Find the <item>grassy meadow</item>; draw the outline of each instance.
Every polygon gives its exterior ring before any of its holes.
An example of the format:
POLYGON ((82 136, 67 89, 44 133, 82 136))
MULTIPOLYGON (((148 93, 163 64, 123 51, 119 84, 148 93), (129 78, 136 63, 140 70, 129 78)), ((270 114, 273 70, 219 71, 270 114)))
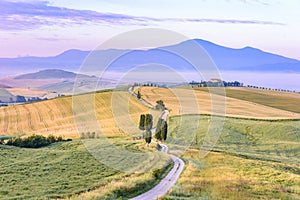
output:
POLYGON ((247 159, 240 157, 231 155, 226 153, 212 152, 206 157, 204 159, 200 159, 198 150, 193 149, 187 151, 182 157, 186 163, 186 167, 176 185, 170 190, 166 196, 160 199, 166 200, 173 199, 210 199, 219 200, 228 199, 235 200, 274 199, 284 199, 295 200, 300 198, 300 174, 299 165, 295 170, 291 170, 288 165, 282 163, 258 160, 254 159, 247 159))
MULTIPOLYGON (((91 198, 93 196, 103 199, 116 199, 115 197, 129 196, 136 195, 151 187, 156 183, 156 179, 151 171, 144 173, 136 173, 132 174, 118 171, 98 161, 88 152, 83 144, 79 141, 60 143, 53 144, 47 147, 35 149, 20 148, 0 145, 1 156, 0 165, 1 165, 0 172, 1 176, 0 187, 0 199, 53 199, 60 198, 77 199, 84 196, 91 198), (90 191, 97 191, 96 194, 90 191)), ((163 177, 163 173, 170 168, 170 159, 165 155, 156 151, 156 147, 153 143, 150 148, 145 148, 143 143, 139 141, 132 142, 131 138, 123 137, 112 138, 115 144, 130 151, 140 152, 153 151, 155 156, 152 161, 155 169, 162 169, 162 173, 158 175, 163 177)), ((100 142, 94 139, 93 142, 100 142)))
POLYGON ((168 141, 171 143, 170 148, 171 152, 177 154, 183 145, 191 144, 191 148, 181 155, 187 164, 185 169, 177 184, 164 199, 238 199, 300 199, 300 193, 300 121, 296 120, 264 120, 250 119, 226 118, 222 132, 218 141, 210 153, 204 158, 199 157, 202 144, 209 125, 210 116, 202 115, 185 115, 185 122, 196 123, 198 119, 200 126, 194 136, 190 123, 181 123, 181 116, 171 117, 169 121, 170 127, 170 133, 168 141))

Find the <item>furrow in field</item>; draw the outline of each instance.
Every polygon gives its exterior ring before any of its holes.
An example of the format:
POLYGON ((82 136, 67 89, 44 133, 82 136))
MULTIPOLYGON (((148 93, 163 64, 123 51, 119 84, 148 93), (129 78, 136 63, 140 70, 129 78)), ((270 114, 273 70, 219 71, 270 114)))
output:
POLYGON ((18 134, 20 133, 19 128, 19 117, 17 112, 15 108, 16 107, 14 104, 13 106, 9 106, 8 108, 8 112, 10 116, 9 120, 8 129, 7 131, 11 133, 18 133, 18 134))
POLYGON ((32 122, 32 115, 30 111, 29 110, 27 105, 22 105, 22 108, 25 110, 26 114, 26 118, 28 126, 28 130, 30 131, 34 131, 35 129, 32 122))
POLYGON ((44 102, 43 106, 44 104, 47 110, 48 115, 49 114, 51 122, 52 121, 54 121, 53 108, 54 107, 50 107, 48 102, 44 102))
POLYGON ((234 98, 230 97, 224 97, 220 95, 216 94, 211 94, 206 91, 184 89, 180 88, 164 88, 142 87, 141 90, 141 94, 148 94, 144 96, 147 101, 155 105, 157 100, 163 100, 165 103, 167 108, 171 110, 171 115, 194 114, 207 114, 224 115, 234 117, 250 118, 265 119, 295 119, 300 118, 300 114, 272 107, 266 105, 262 105, 257 103, 234 98), (213 108, 219 108, 214 110, 213 108))
POLYGON ((4 119, 3 128, 3 132, 6 133, 8 129, 9 120, 9 116, 7 110, 7 108, 5 108, 3 109, 4 113, 4 119))
POLYGON ((13 106, 14 109, 16 113, 16 125, 18 133, 21 133, 19 134, 23 133, 23 131, 21 121, 20 110, 19 112, 18 106, 13 106))
POLYGON ((41 106, 43 104, 36 105, 38 104, 32 104, 38 115, 39 120, 40 124, 44 124, 42 126, 47 129, 48 128, 48 124, 46 123, 44 119, 44 115, 46 112, 47 111, 43 110, 41 106))

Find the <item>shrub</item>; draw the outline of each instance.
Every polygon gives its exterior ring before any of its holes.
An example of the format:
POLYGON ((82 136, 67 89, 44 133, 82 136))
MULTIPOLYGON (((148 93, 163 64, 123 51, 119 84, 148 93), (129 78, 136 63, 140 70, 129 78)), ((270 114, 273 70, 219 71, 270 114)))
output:
MULTIPOLYGON (((31 136, 24 138, 13 138, 7 141, 9 142, 5 143, 8 145, 20 147, 29 148, 38 148, 46 146, 51 144, 57 142, 65 141, 62 137, 61 136, 57 137, 50 135, 46 138, 45 136, 39 135, 31 135, 31 136)), ((67 139, 66 141, 71 141, 71 139, 67 139)))
POLYGON ((156 169, 152 171, 152 173, 153 177, 157 179, 158 178, 159 178, 162 173, 162 170, 160 169, 156 169))

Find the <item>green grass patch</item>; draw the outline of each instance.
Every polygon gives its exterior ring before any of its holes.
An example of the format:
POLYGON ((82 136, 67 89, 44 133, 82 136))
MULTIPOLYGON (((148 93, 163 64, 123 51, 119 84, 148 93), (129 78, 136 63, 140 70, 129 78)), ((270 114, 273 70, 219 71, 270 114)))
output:
MULTIPOLYGON (((77 195, 88 193, 101 188, 101 192, 97 192, 97 198, 128 196, 134 196, 149 188, 153 187, 169 168, 170 158, 162 153, 158 152, 154 143, 151 148, 146 148, 142 142, 134 141, 127 137, 115 137, 112 141, 116 147, 134 153, 148 152, 150 151, 154 152, 153 157, 148 157, 151 159, 145 167, 153 167, 156 169, 162 169, 162 173, 160 173, 158 179, 151 175, 151 171, 144 173, 140 173, 131 175, 131 172, 121 172, 100 162, 86 149, 88 144, 95 145, 99 143, 102 145, 99 139, 90 139, 81 141, 63 142, 55 143, 40 149, 22 148, 4 145, 0 145, 1 160, 0 163, 0 175, 1 179, 0 184, 0 199, 46 199, 67 198, 76 199, 77 195), (125 186, 114 185, 113 182, 119 182, 125 186), (110 191, 105 187, 109 184, 111 184, 110 191)), ((107 155, 110 159, 120 159, 117 157, 109 156, 115 152, 110 151, 107 155)), ((86 199, 93 199, 89 195, 86 199)))
MULTIPOLYGON (((233 118, 226 118, 218 140, 214 146, 213 150, 256 159, 284 162, 292 164, 300 164, 300 120, 257 120, 233 118)), ((207 135, 207 132, 210 125, 211 117, 206 115, 186 115, 183 117, 178 116, 170 118, 170 131, 168 141, 174 144, 186 146, 191 144, 193 148, 201 149, 205 137, 215 137, 207 135), (191 123, 199 123, 199 128, 195 131, 191 123)), ((220 130, 214 131, 214 127, 210 127, 213 131, 211 132, 216 135, 220 130)), ((213 117, 218 120, 219 117, 213 117)))
POLYGON ((27 149, 0 145, 1 157, 0 165, 1 165, 0 171, 1 177, 0 186, 1 190, 0 195, 0 199, 17 198, 28 199, 33 198, 37 199, 54 198, 59 198, 93 189, 101 184, 105 184, 110 181, 113 177, 120 175, 120 172, 108 167, 94 159, 86 150, 79 140, 74 142, 59 143, 38 149, 27 149))
POLYGON ((170 153, 180 153, 181 147, 191 144, 191 149, 186 151, 182 156, 186 163, 186 168, 176 184, 164 199, 250 199, 300 199, 300 169, 299 165, 300 161, 300 120, 261 120, 230 118, 226 118, 218 141, 215 145, 210 153, 204 158, 200 158, 199 155, 205 137, 209 138, 211 137, 206 135, 211 120, 210 116, 204 115, 184 115, 183 119, 179 116, 169 118, 170 130, 169 137, 166 141, 173 143, 169 145, 170 153), (199 129, 193 134, 192 123, 199 123, 199 129))
POLYGON ((235 200, 278 199, 300 199, 300 177, 283 167, 285 165, 275 162, 246 159, 226 154, 213 152, 203 159, 198 158, 199 150, 191 150, 186 152, 183 156, 186 163, 186 167, 178 182, 176 184, 163 199, 214 199, 218 200, 225 199, 235 200))

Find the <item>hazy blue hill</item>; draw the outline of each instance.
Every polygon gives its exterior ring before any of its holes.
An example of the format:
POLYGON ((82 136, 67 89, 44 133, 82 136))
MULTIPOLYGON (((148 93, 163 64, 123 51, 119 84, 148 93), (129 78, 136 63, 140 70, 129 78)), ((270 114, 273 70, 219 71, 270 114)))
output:
MULTIPOLYGON (((48 57, 31 57, 9 58, 0 58, 0 69, 4 73, 20 71, 18 73, 31 72, 46 69, 57 69, 73 71, 78 71, 84 62, 91 70, 98 70, 99 66, 103 67, 105 63, 110 63, 111 60, 114 60, 110 69, 116 71, 127 71, 133 67, 147 63, 159 63, 167 66, 171 66, 177 70, 182 71, 191 69, 191 65, 183 59, 167 51, 171 50, 180 49, 185 49, 188 51, 191 44, 195 42, 201 45, 209 54, 220 70, 227 71, 258 71, 287 72, 300 73, 300 61, 282 56, 266 52, 256 48, 248 47, 237 49, 221 46, 205 40, 196 39, 194 40, 190 40, 174 45, 163 47, 165 50, 159 48, 147 50, 135 50, 131 51, 125 50, 118 50, 114 49, 93 51, 91 55, 89 51, 73 50, 68 50, 56 56, 48 57), (115 61, 114 59, 117 55, 121 55, 115 61), (103 62, 98 62, 101 57, 103 62), (89 56, 89 59, 85 59, 89 56)), ((190 52, 196 56, 200 56, 195 52, 190 52)))
MULTIPOLYGON (((188 49, 192 43, 196 42, 202 46, 221 70, 243 70, 247 71, 255 69, 259 71, 260 70, 259 66, 264 66, 263 69, 264 71, 267 70, 273 71, 276 64, 280 65, 281 67, 286 66, 291 66, 291 68, 296 71, 300 71, 300 68, 291 64, 300 64, 300 60, 293 59, 278 55, 262 51, 262 50, 250 47, 245 47, 240 49, 236 49, 222 46, 215 44, 211 42, 199 39, 194 39, 196 40, 191 40, 183 42, 179 44, 167 47, 171 49, 176 48, 184 48, 188 49), (267 64, 271 67, 266 68, 267 64)), ((283 68, 277 68, 276 71, 283 68)))
POLYGON ((15 96, 11 94, 11 93, 4 89, 1 89, 0 87, 0 102, 4 102, 5 103, 10 102, 14 100, 15 100, 15 96))
MULTIPOLYGON (((15 77, 15 79, 74 79, 77 75, 77 74, 72 72, 56 69, 49 69, 47 70, 43 70, 38 72, 25 74, 15 77)), ((90 78, 89 76, 83 75, 78 75, 82 78, 90 78)))
POLYGON ((3 88, 11 88, 11 87, 4 84, 0 84, 0 89, 3 88))
POLYGON ((83 51, 75 49, 70 49, 72 50, 68 50, 52 58, 55 60, 55 59, 59 59, 59 60, 61 59, 67 61, 72 62, 74 59, 78 61, 79 60, 83 61, 90 52, 91 51, 83 51))

